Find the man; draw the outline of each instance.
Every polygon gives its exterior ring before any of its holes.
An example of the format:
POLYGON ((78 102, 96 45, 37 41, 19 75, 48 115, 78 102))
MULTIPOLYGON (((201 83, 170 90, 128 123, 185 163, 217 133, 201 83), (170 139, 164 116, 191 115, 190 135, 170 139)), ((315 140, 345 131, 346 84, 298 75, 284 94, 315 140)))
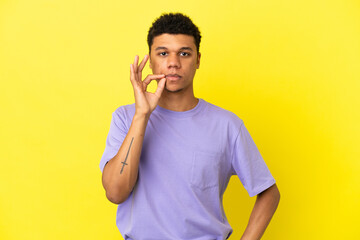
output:
POLYGON ((117 216, 117 225, 124 239, 134 240, 151 239, 218 240, 228 238, 233 232, 225 215, 222 203, 222 197, 231 176, 237 174, 250 196, 258 196, 248 224, 242 238, 244 240, 260 239, 277 207, 280 195, 272 176, 241 119, 232 113, 195 97, 193 90, 193 79, 196 71, 199 67, 201 56, 199 50, 201 36, 198 29, 187 16, 180 14, 164 14, 154 22, 148 33, 149 56, 145 56, 139 65, 139 56, 135 57, 134 63, 130 67, 130 79, 134 90, 135 104, 118 107, 113 114, 105 150, 99 166, 103 172, 102 179, 108 200, 118 205, 117 216), (149 58, 153 74, 142 80, 142 71, 149 58), (153 93, 146 91, 147 85, 154 80, 158 82, 157 90, 153 93))

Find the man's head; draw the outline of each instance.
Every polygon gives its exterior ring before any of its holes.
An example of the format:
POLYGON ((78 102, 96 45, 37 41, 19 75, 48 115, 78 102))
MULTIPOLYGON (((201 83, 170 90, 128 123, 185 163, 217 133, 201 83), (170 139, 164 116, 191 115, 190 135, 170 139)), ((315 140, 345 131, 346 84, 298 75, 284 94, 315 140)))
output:
POLYGON ((168 34, 183 34, 188 35, 193 37, 197 52, 199 53, 200 42, 201 40, 201 35, 198 27, 194 24, 190 18, 180 13, 167 13, 169 14, 164 14, 155 20, 149 30, 147 40, 149 48, 149 54, 151 51, 151 47, 153 43, 153 39, 157 36, 167 33, 168 34))
POLYGON ((148 38, 150 62, 149 65, 152 70, 153 74, 164 74, 167 80, 166 82, 165 89, 169 92, 179 92, 193 94, 193 79, 197 69, 199 68, 200 60, 201 55, 199 51, 200 38, 201 38, 199 30, 192 22, 189 18, 181 14, 173 14, 169 13, 161 16, 155 21, 149 31, 148 38))

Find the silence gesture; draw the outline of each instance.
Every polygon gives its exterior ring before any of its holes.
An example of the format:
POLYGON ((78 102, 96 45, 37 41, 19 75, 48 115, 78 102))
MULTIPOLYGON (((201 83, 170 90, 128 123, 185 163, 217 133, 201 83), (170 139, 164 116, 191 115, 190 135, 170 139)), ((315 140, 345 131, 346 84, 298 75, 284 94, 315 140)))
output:
POLYGON ((140 57, 136 55, 135 58, 134 63, 130 65, 130 79, 134 90, 135 102, 135 114, 143 114, 149 116, 156 107, 163 91, 165 85, 166 79, 164 74, 158 75, 149 75, 142 81, 142 71, 149 57, 147 54, 144 58, 139 65, 138 62, 140 57), (153 80, 159 80, 156 91, 153 93, 147 91, 147 85, 153 80))

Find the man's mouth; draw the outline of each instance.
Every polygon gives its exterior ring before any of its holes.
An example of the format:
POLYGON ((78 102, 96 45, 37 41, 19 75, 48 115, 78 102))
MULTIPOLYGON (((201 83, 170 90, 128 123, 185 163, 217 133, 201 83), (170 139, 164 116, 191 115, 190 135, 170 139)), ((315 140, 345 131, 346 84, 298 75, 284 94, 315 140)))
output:
POLYGON ((165 79, 170 80, 177 80, 181 78, 181 76, 177 74, 169 74, 164 76, 167 78, 165 79))

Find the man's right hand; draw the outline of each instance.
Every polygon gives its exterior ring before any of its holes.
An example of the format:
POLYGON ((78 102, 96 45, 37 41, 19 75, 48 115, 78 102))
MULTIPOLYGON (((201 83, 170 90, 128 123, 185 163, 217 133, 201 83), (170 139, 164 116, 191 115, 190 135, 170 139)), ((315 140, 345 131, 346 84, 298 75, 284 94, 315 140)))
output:
POLYGON ((166 79, 164 74, 158 75, 149 75, 142 81, 142 71, 149 57, 147 54, 144 58, 138 65, 139 56, 135 56, 134 63, 130 65, 130 79, 134 90, 135 102, 135 114, 139 114, 143 115, 150 116, 151 113, 156 107, 163 91, 165 85, 166 79), (147 91, 147 85, 153 80, 159 80, 157 88, 155 92, 153 93, 147 91))

